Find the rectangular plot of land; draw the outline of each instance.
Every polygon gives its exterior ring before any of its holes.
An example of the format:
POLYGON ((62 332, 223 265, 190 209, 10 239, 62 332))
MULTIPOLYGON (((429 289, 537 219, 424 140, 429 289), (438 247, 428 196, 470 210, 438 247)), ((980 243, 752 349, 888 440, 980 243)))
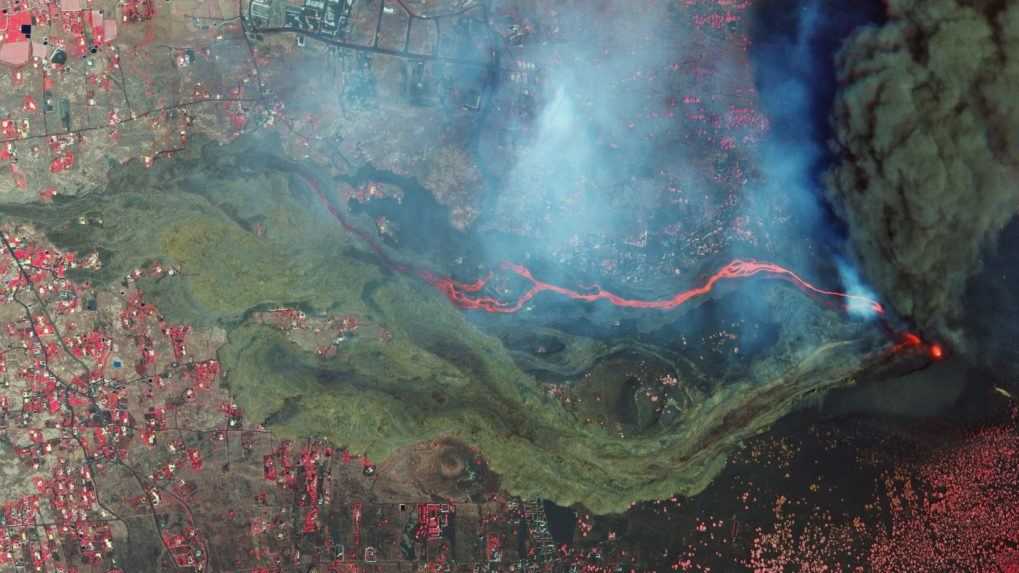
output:
POLYGON ((386 2, 383 6, 377 41, 377 46, 381 48, 399 51, 403 51, 407 43, 410 22, 410 18, 406 11, 395 2, 386 2))
POLYGON ((407 51, 415 54, 426 55, 432 55, 436 46, 437 29, 435 21, 419 19, 413 19, 410 24, 410 31, 407 51))

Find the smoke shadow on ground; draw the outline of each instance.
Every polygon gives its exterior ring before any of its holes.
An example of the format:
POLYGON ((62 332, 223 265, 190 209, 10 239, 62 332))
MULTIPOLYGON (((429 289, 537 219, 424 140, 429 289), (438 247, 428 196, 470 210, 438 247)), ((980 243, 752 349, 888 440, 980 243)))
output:
POLYGON ((780 191, 787 192, 792 188, 804 192, 797 215, 803 220, 817 223, 817 229, 841 250, 846 234, 845 226, 823 198, 821 176, 836 160, 826 144, 834 135, 830 117, 838 86, 835 56, 849 36, 862 26, 881 25, 886 19, 882 0, 769 0, 755 3, 751 10, 749 31, 751 46, 749 53, 755 85, 760 95, 761 105, 771 124, 771 134, 765 146, 771 148, 764 170, 781 179, 780 191))

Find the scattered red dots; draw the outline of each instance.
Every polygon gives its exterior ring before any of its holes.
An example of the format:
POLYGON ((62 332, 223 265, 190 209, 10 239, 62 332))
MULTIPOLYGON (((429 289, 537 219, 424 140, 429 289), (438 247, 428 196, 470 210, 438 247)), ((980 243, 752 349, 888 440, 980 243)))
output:
POLYGON ((1007 550, 999 557, 997 565, 1003 573, 1019 573, 1019 550, 1007 550))
POLYGON ((886 495, 891 502, 890 529, 879 533, 870 551, 869 561, 874 571, 1019 571, 1019 555, 1014 548, 1019 546, 1019 461, 1019 432, 1007 425, 979 431, 961 443, 947 446, 918 468, 901 468, 886 479, 886 495))

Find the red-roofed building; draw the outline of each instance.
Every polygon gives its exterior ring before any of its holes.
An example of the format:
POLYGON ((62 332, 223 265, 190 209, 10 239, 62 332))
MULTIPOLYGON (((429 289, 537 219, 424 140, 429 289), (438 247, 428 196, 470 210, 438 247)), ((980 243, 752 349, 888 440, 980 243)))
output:
POLYGON ((117 21, 114 19, 104 19, 103 24, 104 41, 107 43, 111 43, 116 39, 118 30, 117 25, 117 21))
POLYGON ((418 504, 418 528, 417 532, 420 537, 428 540, 437 539, 442 536, 443 528, 447 527, 449 523, 449 515, 452 507, 448 504, 428 503, 418 504))
POLYGON ((15 67, 19 67, 27 64, 31 56, 31 48, 29 42, 6 42, 0 45, 0 63, 15 67))
POLYGON ((0 14, 0 31, 3 35, 2 39, 5 43, 10 42, 20 42, 27 41, 27 35, 32 23, 32 17, 31 12, 25 10, 14 14, 0 14))
POLYGON ((90 10, 86 12, 86 18, 94 45, 102 45, 105 41, 105 36, 103 24, 104 18, 102 14, 99 10, 90 10))
POLYGON ((127 0, 122 5, 122 22, 141 22, 151 19, 155 14, 155 7, 154 0, 127 0))
POLYGON ((105 18, 102 12, 98 10, 90 10, 85 13, 90 30, 92 39, 95 45, 102 45, 110 43, 116 38, 117 32, 117 24, 115 20, 105 18))
POLYGON ((0 63, 17 67, 28 63, 31 57, 31 44, 29 39, 32 23, 32 14, 28 11, 22 11, 15 14, 0 14, 0 63))

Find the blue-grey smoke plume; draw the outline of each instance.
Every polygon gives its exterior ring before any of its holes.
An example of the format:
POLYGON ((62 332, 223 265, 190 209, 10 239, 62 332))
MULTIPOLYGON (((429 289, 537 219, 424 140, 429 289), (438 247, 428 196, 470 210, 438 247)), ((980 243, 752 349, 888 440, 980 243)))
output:
MULTIPOLYGON (((563 42, 514 48, 503 61, 512 71, 496 91, 490 124, 483 127, 480 162, 496 168, 497 185, 487 214, 489 228, 528 236, 528 254, 550 263, 541 279, 555 282, 554 269, 567 269, 599 280, 604 260, 629 266, 611 278, 651 296, 666 294, 696 281, 733 257, 752 257, 774 261, 837 289, 834 257, 843 249, 843 237, 826 210, 820 174, 826 159, 827 118, 833 86, 833 50, 855 20, 841 23, 840 2, 784 2, 786 13, 745 12, 746 20, 729 30, 702 30, 692 24, 694 11, 667 3, 646 3, 639 10, 624 2, 565 2, 552 23, 563 42), (732 149, 720 146, 726 128, 711 132, 736 108, 759 108, 771 126, 761 138, 738 133, 732 149), (730 232, 737 218, 747 219, 754 237, 745 241, 730 232), (722 179, 736 167, 751 176, 738 185, 722 179), (740 38, 751 27, 751 42, 744 53, 740 38)), ((520 252, 505 253, 500 244, 487 240, 489 259, 520 259, 520 252)), ((748 307, 759 303, 756 297, 742 297, 748 307)), ((853 290, 865 289, 862 281, 854 280, 853 290)))
POLYGON ((836 257, 835 260, 843 287, 843 290, 854 297, 850 299, 847 309, 851 315, 868 319, 876 318, 877 314, 872 305, 863 299, 878 300, 878 295, 872 288, 865 284, 856 268, 842 257, 836 257))
POLYGON ((507 151, 511 165, 503 172, 493 215, 503 227, 535 235, 534 250, 549 258, 569 256, 580 248, 592 249, 615 233, 637 232, 638 220, 647 214, 627 209, 635 191, 655 176, 647 171, 656 160, 657 137, 670 127, 667 122, 649 118, 648 113, 661 107, 671 80, 663 73, 676 43, 667 36, 662 7, 635 10, 621 3, 571 3, 559 10, 557 24, 566 41, 560 44, 519 48, 511 52, 516 59, 509 66, 515 70, 501 87, 494 101, 503 117, 492 122, 487 137, 500 138, 501 145, 481 160, 505 164, 507 151))
MULTIPOLYGON (((866 282, 855 267, 845 235, 844 222, 834 217, 826 198, 824 175, 834 161, 826 145, 832 134, 830 115, 837 88, 835 56, 845 38, 855 30, 882 21, 883 8, 877 3, 809 0, 805 2, 778 2, 758 15, 758 40, 751 48, 755 65, 755 75, 764 105, 772 122, 772 132, 762 145, 761 166, 765 183, 759 194, 758 208, 766 209, 775 204, 786 205, 795 215, 793 219, 803 240, 813 240, 826 261, 835 266, 842 284, 841 289, 851 294, 876 299, 881 298, 866 282), (782 20, 793 22, 794 31, 782 31, 782 20)), ((787 252, 784 262, 798 266, 808 266, 809 262, 802 259, 816 256, 816 252, 810 255, 804 250, 787 252)), ((856 316, 871 317, 874 311, 866 304, 852 304, 848 310, 856 316)), ((790 236, 798 231, 789 229, 790 236)))

